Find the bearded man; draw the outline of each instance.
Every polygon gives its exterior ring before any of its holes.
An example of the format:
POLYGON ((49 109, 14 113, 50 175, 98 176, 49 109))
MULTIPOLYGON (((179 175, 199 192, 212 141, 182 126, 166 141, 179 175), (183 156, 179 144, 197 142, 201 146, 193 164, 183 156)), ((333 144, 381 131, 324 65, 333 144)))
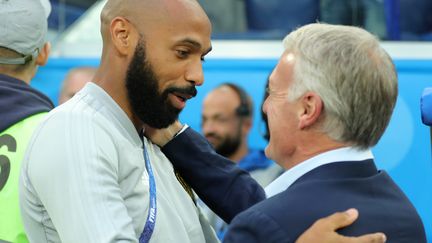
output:
POLYGON ((101 63, 93 79, 71 99, 51 112, 35 132, 24 159, 20 185, 20 202, 24 224, 30 242, 148 242, 150 238, 154 242, 217 242, 216 237, 208 224, 202 218, 192 199, 176 178, 172 165, 159 149, 140 135, 144 123, 161 129, 173 123, 188 100, 197 94, 195 87, 203 83, 202 59, 211 49, 210 37, 211 25, 205 13, 196 1, 182 0, 171 1, 149 0, 109 0, 101 13, 101 31, 103 42, 101 63))

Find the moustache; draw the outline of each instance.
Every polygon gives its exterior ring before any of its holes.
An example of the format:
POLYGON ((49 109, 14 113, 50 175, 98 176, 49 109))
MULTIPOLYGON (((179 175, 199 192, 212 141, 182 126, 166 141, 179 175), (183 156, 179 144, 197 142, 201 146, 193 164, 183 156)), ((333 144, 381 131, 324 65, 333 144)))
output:
POLYGON ((166 96, 170 93, 177 93, 187 95, 193 97, 195 97, 197 94, 197 90, 194 85, 193 87, 191 84, 191 86, 183 87, 171 87, 167 88, 164 92, 166 96))
POLYGON ((205 136, 207 139, 210 138, 221 139, 221 137, 214 133, 206 133, 205 136))

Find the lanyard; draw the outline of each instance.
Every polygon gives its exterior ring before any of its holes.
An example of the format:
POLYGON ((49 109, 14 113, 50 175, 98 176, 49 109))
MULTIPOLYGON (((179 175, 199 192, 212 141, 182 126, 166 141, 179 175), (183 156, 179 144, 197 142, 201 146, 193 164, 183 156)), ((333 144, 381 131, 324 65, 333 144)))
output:
POLYGON ((148 173, 149 177, 150 197, 149 205, 149 209, 147 219, 145 224, 144 229, 139 239, 139 243, 148 243, 151 237, 154 230, 156 219, 157 212, 156 195, 156 186, 154 177, 148 154, 145 145, 144 140, 143 143, 143 151, 145 162, 146 169, 148 173))

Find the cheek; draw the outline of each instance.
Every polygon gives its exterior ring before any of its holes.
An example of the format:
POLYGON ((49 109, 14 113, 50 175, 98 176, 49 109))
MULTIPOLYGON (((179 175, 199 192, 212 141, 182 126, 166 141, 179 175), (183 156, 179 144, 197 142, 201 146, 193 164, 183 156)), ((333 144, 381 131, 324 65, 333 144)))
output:
POLYGON ((217 124, 212 123, 214 124, 209 124, 202 127, 203 132, 208 133, 213 133, 218 135, 219 136, 220 136, 226 133, 225 130, 224 126, 217 124))
POLYGON ((291 135, 292 130, 289 126, 289 122, 290 118, 286 115, 282 109, 274 107, 269 107, 270 113, 268 113, 268 122, 269 126, 270 136, 269 144, 272 149, 273 150, 275 146, 277 146, 282 143, 284 142, 282 141, 289 139, 289 138, 292 134, 291 135))
POLYGON ((220 128, 216 130, 221 136, 226 137, 232 136, 232 133, 233 135, 235 131, 232 127, 231 124, 227 124, 223 126, 218 127, 220 128))
POLYGON ((162 66, 158 65, 153 65, 152 63, 152 70, 158 82, 159 90, 161 92, 165 91, 167 88, 174 87, 179 87, 179 85, 177 81, 181 79, 182 75, 181 68, 179 68, 174 65, 166 64, 162 66))
POLYGON ((282 118, 280 113, 280 109, 271 104, 270 103, 267 107, 267 115, 268 123, 270 131, 271 131, 273 126, 279 119, 279 122, 282 118))

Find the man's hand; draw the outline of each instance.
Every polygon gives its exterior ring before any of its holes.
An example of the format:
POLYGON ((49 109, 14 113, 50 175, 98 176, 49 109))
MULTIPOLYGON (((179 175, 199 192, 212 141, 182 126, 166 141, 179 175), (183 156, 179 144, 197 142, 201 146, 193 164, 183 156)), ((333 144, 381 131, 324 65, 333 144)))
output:
POLYGON ((347 226, 351 224, 357 219, 358 215, 358 211, 355 209, 350 209, 344 212, 339 212, 318 220, 306 231, 297 239, 296 243, 314 243, 318 242, 323 243, 383 243, 387 240, 383 233, 375 233, 361 236, 357 237, 348 237, 337 234, 336 231, 338 229, 347 226))
POLYGON ((162 147, 167 143, 181 130, 183 126, 179 121, 175 121, 175 122, 166 128, 161 129, 157 129, 144 125, 144 135, 154 143, 160 147, 162 147))

